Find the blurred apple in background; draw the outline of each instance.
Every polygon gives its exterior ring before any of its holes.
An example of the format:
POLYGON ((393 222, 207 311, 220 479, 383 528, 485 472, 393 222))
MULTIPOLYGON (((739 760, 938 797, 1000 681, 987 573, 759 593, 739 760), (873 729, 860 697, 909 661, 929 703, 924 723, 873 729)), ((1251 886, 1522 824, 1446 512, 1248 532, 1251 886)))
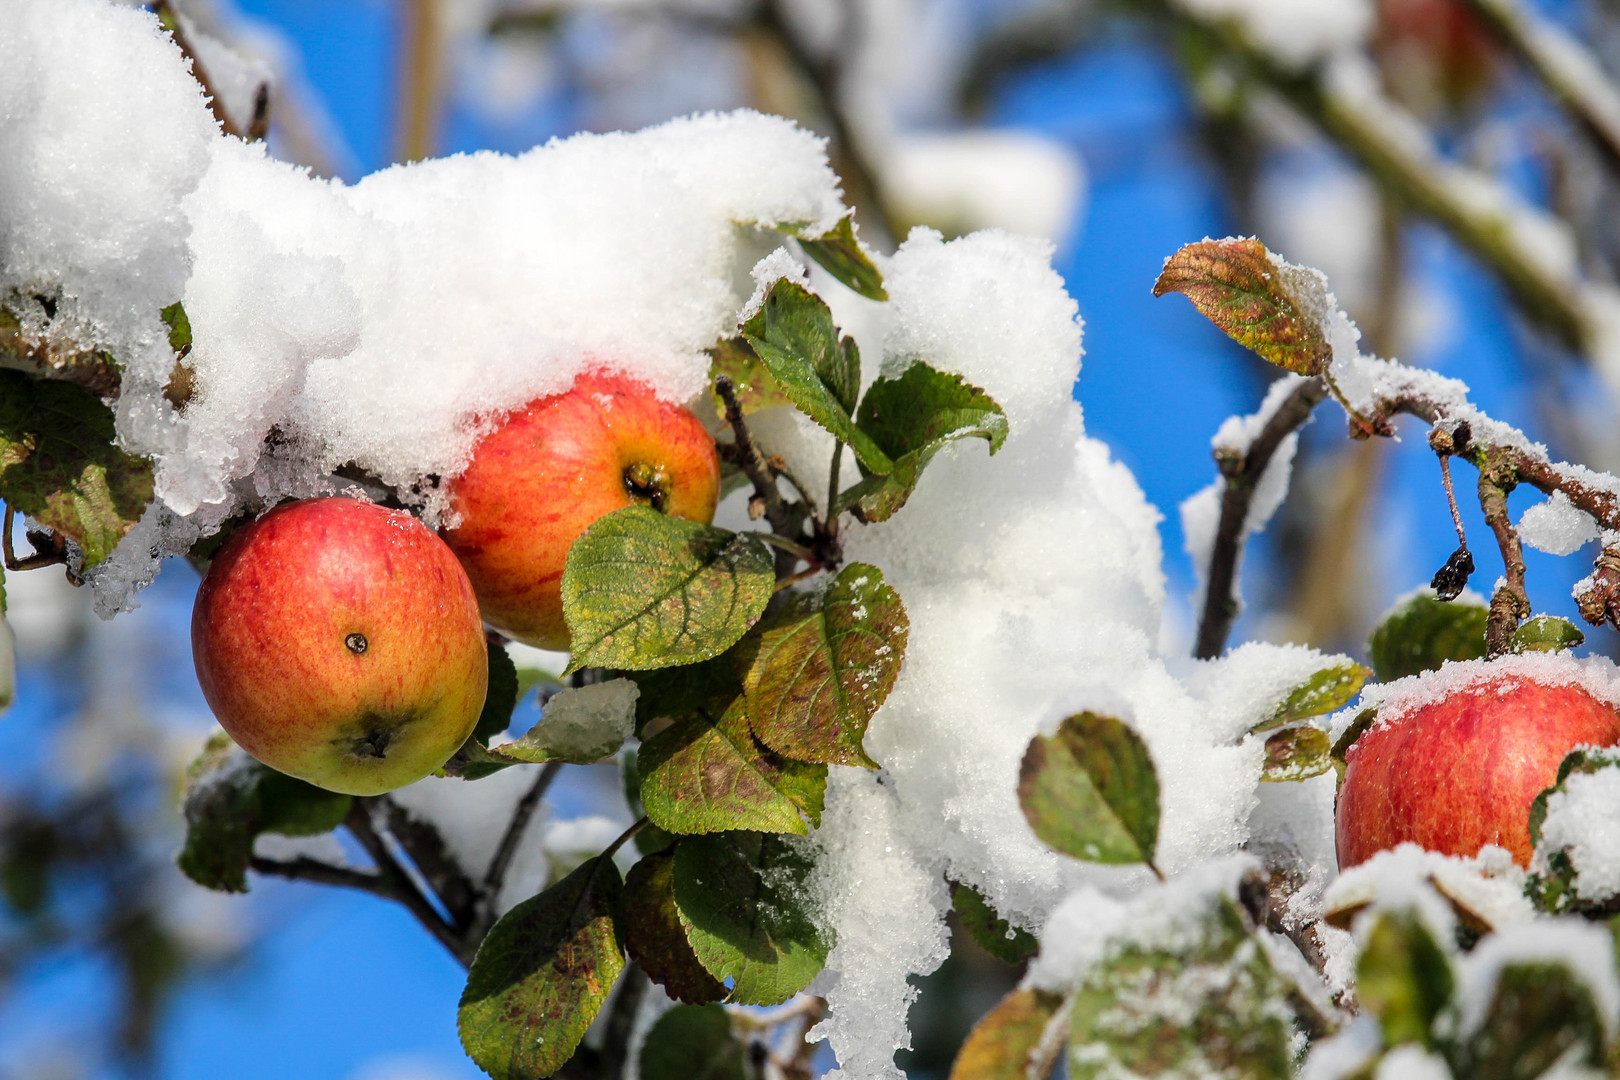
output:
POLYGON ((570 546, 598 517, 636 502, 676 516, 706 523, 713 519, 719 492, 719 461, 713 437, 688 409, 662 401, 644 384, 611 374, 586 374, 569 391, 537 400, 508 418, 475 447, 471 464, 450 486, 451 505, 461 522, 444 536, 468 572, 485 620, 512 638, 543 649, 566 650, 570 641, 562 612, 560 584, 570 546))
POLYGON ((1491 676, 1385 720, 1382 709, 1379 719, 1350 747, 1336 811, 1337 854, 1341 871, 1408 840, 1443 854, 1473 856, 1487 843, 1507 848, 1521 866, 1528 866, 1532 852, 1528 823, 1530 807, 1537 795, 1555 782, 1560 762, 1573 747, 1590 744, 1606 746, 1620 742, 1620 712, 1576 685, 1549 685, 1507 673, 1491 676))
POLYGON ((322 498, 291 503, 271 511, 235 534, 215 558, 197 594, 192 621, 193 652, 199 683, 218 721, 241 747, 266 765, 330 790, 361 795, 385 793, 435 771, 463 744, 478 719, 487 690, 488 648, 473 591, 454 555, 433 532, 406 513, 347 498, 322 498))

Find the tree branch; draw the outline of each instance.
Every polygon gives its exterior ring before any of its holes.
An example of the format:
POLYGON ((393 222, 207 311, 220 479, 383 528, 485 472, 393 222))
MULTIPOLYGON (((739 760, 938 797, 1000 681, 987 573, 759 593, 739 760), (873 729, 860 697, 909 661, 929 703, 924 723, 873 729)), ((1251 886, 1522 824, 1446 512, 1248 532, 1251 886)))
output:
POLYGON ((151 7, 184 56, 190 62, 192 76, 201 87, 213 114, 225 134, 253 141, 261 139, 267 134, 269 126, 269 84, 261 84, 255 93, 253 111, 246 128, 239 126, 229 113, 203 65, 197 56, 178 13, 167 0, 155 0, 151 7))
POLYGON ((564 763, 559 761, 545 764, 540 770, 529 788, 518 801, 480 885, 477 912, 465 934, 470 942, 480 942, 498 918, 498 899, 519 844, 543 797, 564 763))
POLYGON ((356 797, 344 824, 377 866, 378 877, 393 898, 402 903, 457 960, 469 968, 475 947, 471 946, 443 919, 390 852, 375 828, 371 818, 368 799, 356 797))
MULTIPOLYGON (((754 499, 776 536, 792 541, 802 533, 804 509, 802 504, 790 504, 783 497, 777 483, 775 470, 752 439, 732 379, 722 374, 715 378, 715 391, 724 404, 725 418, 734 435, 734 442, 729 449, 729 456, 754 486, 754 499)), ((776 550, 775 569, 778 580, 791 577, 800 556, 778 545, 776 550)))
POLYGON ((387 899, 398 899, 396 893, 385 884, 382 876, 330 864, 305 856, 299 856, 290 860, 276 860, 255 856, 249 862, 250 869, 261 874, 289 879, 354 888, 387 899))
POLYGON ((1233 590, 1245 536, 1245 525, 1257 485, 1282 441, 1306 422, 1315 406, 1327 396, 1327 386, 1321 378, 1302 381, 1269 418, 1242 457, 1221 459, 1220 466, 1225 482, 1215 540, 1210 553, 1204 605, 1193 655, 1199 659, 1212 659, 1221 655, 1241 606, 1233 590))
POLYGON ((1589 134, 1611 168, 1620 171, 1620 95, 1600 64, 1585 47, 1518 0, 1464 0, 1495 36, 1532 70, 1569 116, 1589 134))
POLYGON ((1478 487, 1480 504, 1487 523, 1495 536, 1504 561, 1505 581, 1494 593, 1491 599, 1486 631, 1487 658, 1493 658, 1509 651, 1513 635, 1522 619, 1531 613, 1525 587, 1526 568, 1520 540, 1513 526, 1508 510, 1507 497, 1514 484, 1511 469, 1503 469, 1490 460, 1499 456, 1487 452, 1487 465, 1480 469, 1478 487))

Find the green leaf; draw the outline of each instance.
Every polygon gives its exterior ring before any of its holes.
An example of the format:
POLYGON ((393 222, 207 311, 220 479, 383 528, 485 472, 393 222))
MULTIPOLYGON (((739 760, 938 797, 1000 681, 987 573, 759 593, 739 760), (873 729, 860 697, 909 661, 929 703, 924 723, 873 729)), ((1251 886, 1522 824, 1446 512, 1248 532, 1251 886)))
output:
POLYGON ((1289 987, 1271 965, 1266 951, 1257 947, 1235 902, 1219 894, 1203 910, 1180 913, 1173 947, 1116 942, 1079 980, 1071 1013, 1069 1076, 1074 1080, 1102 1080, 1117 1077, 1240 1077, 1244 1080, 1287 1080, 1294 1075, 1294 1029, 1288 1005, 1289 987))
POLYGON ((840 282, 861 296, 877 301, 888 301, 881 273, 866 250, 855 237, 852 212, 839 220, 834 227, 814 237, 807 238, 794 228, 781 229, 797 238, 805 252, 840 282))
POLYGON ((1387 1046, 1409 1042, 1432 1046, 1434 1021, 1451 998, 1456 981, 1449 960, 1416 913, 1407 909, 1380 912, 1363 945, 1357 964, 1357 985, 1363 1011, 1380 1021, 1387 1046))
POLYGON ((1539 793, 1533 801, 1529 813, 1529 830, 1533 845, 1540 846, 1541 832, 1547 812, 1548 801, 1554 793, 1566 791, 1566 781, 1571 775, 1596 773, 1603 769, 1620 766, 1620 749, 1608 749, 1596 747, 1577 747, 1566 754, 1561 761, 1553 784, 1539 793))
POLYGON ((869 721, 890 693, 902 664, 909 633, 909 619, 897 593, 884 581, 881 571, 867 563, 850 563, 831 584, 817 609, 812 598, 800 596, 764 632, 746 681, 748 717, 755 732, 765 744, 782 755, 802 761, 877 767, 864 750, 863 741, 869 721))
POLYGON ((1308 377, 1322 373, 1332 358, 1332 351, 1315 316, 1302 311, 1264 245, 1254 239, 1228 239, 1187 244, 1168 259, 1152 290, 1155 297, 1177 291, 1190 299, 1198 311, 1234 340, 1279 367, 1308 377))
POLYGON ((677 908, 688 940, 703 967, 718 980, 733 980, 728 1002, 764 1006, 783 1002, 805 988, 824 966, 829 945, 809 915, 807 881, 814 864, 809 842, 796 837, 744 832, 684 837, 675 848, 674 885, 677 908))
POLYGON ((781 278, 769 290, 761 308, 742 329, 743 335, 787 397, 805 413, 854 450, 859 461, 874 473, 888 472, 894 464, 851 419, 859 391, 860 369, 858 350, 852 338, 840 336, 825 302, 797 283, 781 278))
POLYGON ((1409 598, 1388 615, 1371 634, 1369 641, 1371 659, 1378 681, 1383 682, 1438 669, 1445 660, 1463 661, 1483 658, 1486 652, 1485 637, 1488 609, 1485 605, 1457 601, 1441 602, 1429 594, 1419 593, 1409 598))
POLYGON ((1366 708, 1358 714, 1334 744, 1330 755, 1333 766, 1337 772, 1341 783, 1347 766, 1347 755, 1349 750, 1360 737, 1376 722, 1377 708, 1366 708))
POLYGON ((956 375, 943 372, 917 361, 897 378, 876 380, 861 401, 857 423, 895 464, 882 479, 863 467, 866 478, 839 496, 838 508, 852 508, 863 521, 884 520, 905 504, 924 469, 938 451, 951 441, 973 437, 986 439, 991 455, 1001 448, 1009 429, 1004 412, 987 393, 956 375))
POLYGON ((977 890, 970 886, 952 881, 951 886, 952 903, 963 927, 980 947, 999 960, 1012 965, 1020 964, 1038 951, 1039 943, 1028 931, 1014 927, 992 909, 977 890))
POLYGON ((1573 1075, 1573 1066, 1586 1066, 1597 1076, 1605 1065, 1604 1022, 1589 986, 1563 963, 1553 960, 1506 963, 1498 974, 1493 997, 1477 1030, 1458 1049, 1456 1075, 1475 1080, 1524 1080, 1555 1075, 1554 1065, 1563 1065, 1556 1075, 1573 1075))
POLYGON ((162 309, 160 313, 161 320, 168 328, 168 340, 172 350, 182 357, 189 352, 192 344, 192 329, 186 312, 181 302, 178 301, 162 309))
POLYGON ((758 743, 751 731, 743 700, 739 698, 715 724, 699 716, 682 717, 646 741, 640 750, 641 796, 651 822, 673 834, 689 834, 741 830, 808 835, 803 813, 819 824, 826 779, 826 766, 784 759, 758 743))
POLYGON ((1358 694, 1372 672, 1367 668, 1351 663, 1320 670, 1294 689, 1269 717, 1250 728, 1253 733, 1259 733, 1339 710, 1358 694))
POLYGON ((746 1064, 747 1047, 734 1033, 729 1013, 720 1004, 679 1005, 660 1016, 648 1033, 639 1058, 639 1080, 752 1080, 755 1074, 746 1064))
POLYGON ((1066 1017, 1058 1015, 1064 1002, 1060 995, 1033 988, 1013 990, 974 1026, 963 1043, 953 1064, 948 1080, 1046 1080, 1055 1066, 1060 1040, 1046 1038, 1053 1025, 1066 1023, 1066 1017))
POLYGON ((774 559, 770 550, 754 533, 736 533, 665 514, 636 504, 600 517, 572 544, 561 584, 564 615, 573 641, 568 673, 592 666, 632 670, 679 666, 714 657, 733 645, 761 615, 775 588, 774 559))
POLYGON ((1585 641, 1585 635, 1571 621, 1558 617, 1542 615, 1533 617, 1521 624, 1512 636, 1509 648, 1512 653, 1537 652, 1556 652, 1578 647, 1585 641))
POLYGON ((621 932, 629 955, 652 981, 663 987, 672 999, 690 1004, 723 1001, 729 990, 703 968, 688 942, 674 899, 674 852, 647 854, 632 868, 626 880, 620 919, 621 932))
POLYGON ((1326 732, 1314 727, 1303 725, 1284 729, 1266 738, 1265 757, 1261 779, 1265 781, 1299 781, 1327 772, 1333 765, 1332 742, 1326 732))
POLYGON ((1088 861, 1112 864, 1145 863, 1152 867, 1159 824, 1159 787, 1152 760, 1141 738, 1118 719, 1085 712, 1066 718, 1053 737, 1036 736, 1028 747, 1021 766, 1018 792, 1024 815, 1038 837, 1057 851, 1088 861))
POLYGON ((568 689, 555 694, 546 702, 539 722, 518 740, 491 748, 492 753, 525 762, 537 763, 560 761, 578 764, 590 764, 616 754, 635 728, 635 707, 640 690, 631 679, 618 678, 595 684, 568 689))
POLYGON ((488 688, 484 705, 471 737, 486 745, 492 738, 505 732, 510 725, 513 712, 519 699, 519 681, 517 671, 503 644, 492 636, 488 641, 488 688))
POLYGON ((266 832, 290 836, 310 836, 330 831, 342 823, 352 804, 352 797, 324 790, 266 767, 238 748, 222 731, 212 736, 187 770, 187 783, 181 799, 187 834, 176 864, 194 882, 218 891, 247 892, 246 871, 252 858, 255 837, 266 832))
MULTIPOLYGON (((636 673, 632 676, 640 688, 636 709, 637 730, 642 733, 652 721, 665 718, 674 719, 696 715, 717 723, 730 705, 742 692, 747 666, 738 655, 743 646, 739 645, 718 657, 693 665, 636 673)), ((757 627, 744 642, 758 635, 757 627)))
POLYGON ((513 908, 496 923, 477 950, 459 1006, 458 1026, 462 1044, 470 1058, 495 1080, 526 1080, 553 1075, 571 1058, 623 968, 624 961, 613 916, 623 887, 612 859, 604 854, 585 862, 562 880, 513 908))
MULTIPOLYGON (((707 350, 711 358, 710 380, 711 390, 718 376, 725 375, 731 380, 738 403, 745 415, 767 408, 792 404, 791 399, 785 394, 744 337, 740 336, 723 339, 707 350)), ((717 392, 713 396, 717 413, 724 418, 726 405, 717 392)))
POLYGON ((1585 914, 1602 913, 1608 906, 1609 897, 1585 898, 1576 890, 1579 873, 1571 852, 1561 848, 1544 848, 1542 836, 1550 798, 1554 793, 1567 791, 1567 779, 1572 775, 1595 773, 1607 768, 1620 767, 1620 748, 1577 747, 1562 759, 1553 785, 1540 792, 1532 802, 1528 816, 1529 834, 1539 857, 1532 862, 1534 869, 1526 878, 1525 893, 1538 907, 1552 914, 1575 913, 1585 914))
POLYGON ((136 524, 154 495, 152 463, 113 446, 115 434, 113 413, 90 391, 65 382, 32 380, 17 371, 0 370, 0 496, 10 507, 77 542, 83 550, 86 569, 104 561, 121 538, 136 524))

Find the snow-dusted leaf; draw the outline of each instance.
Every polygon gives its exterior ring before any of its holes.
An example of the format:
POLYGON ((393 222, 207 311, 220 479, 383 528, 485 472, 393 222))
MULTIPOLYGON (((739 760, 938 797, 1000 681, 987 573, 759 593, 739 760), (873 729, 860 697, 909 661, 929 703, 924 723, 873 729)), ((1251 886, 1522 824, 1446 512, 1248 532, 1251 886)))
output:
POLYGON ((1450 961, 1419 916, 1411 908, 1382 911, 1366 937, 1357 962, 1357 989, 1363 1012, 1379 1020, 1387 1045, 1409 1042, 1427 1046, 1432 1045, 1434 1021, 1453 996, 1455 977, 1450 961))
POLYGON ((674 869, 675 897, 683 929, 701 965, 717 979, 733 981, 727 1000, 739 1004, 767 1005, 783 1002, 806 987, 824 965, 829 945, 810 915, 807 879, 814 865, 809 841, 795 837, 748 832, 683 837, 676 847, 674 869))
POLYGON ((1159 787, 1153 763, 1144 743, 1127 725, 1116 719, 1087 712, 1066 718, 1054 736, 1033 738, 1022 761, 1018 792, 1024 815, 1038 837, 1057 851, 1088 861, 1114 864, 1153 863, 1159 824, 1159 787))
POLYGON ((736 533, 661 513, 636 504, 600 517, 571 546, 561 586, 564 614, 573 641, 568 673, 591 666, 633 670, 678 666, 715 657, 734 644, 761 615, 775 587, 774 560, 769 548, 752 533, 736 533))
POLYGON ((881 273, 854 233, 852 212, 841 218, 834 227, 814 237, 806 237, 800 231, 789 228, 782 230, 798 238, 804 251, 841 283, 860 295, 872 300, 884 301, 888 299, 881 273))
POLYGON ((1018 965, 1038 951, 1039 943, 1033 935, 1021 928, 1015 928, 1005 919, 998 915, 975 888, 959 882, 951 882, 951 890, 953 906, 963 927, 981 948, 1004 963, 1018 965))
POLYGON ((1273 264, 1269 251, 1256 239, 1228 239, 1187 244, 1168 259, 1152 291, 1156 297, 1174 291, 1184 294, 1203 315, 1234 340, 1273 364, 1306 377, 1322 373, 1333 354, 1318 322, 1300 308, 1273 264))
POLYGON ((636 704, 640 690, 633 680, 620 678, 561 691, 546 701, 540 721, 518 740, 491 748, 493 753, 526 762, 563 761, 578 764, 589 764, 614 755, 634 731, 636 704))
POLYGON ((1263 732, 1338 710, 1358 694, 1372 671, 1357 664, 1350 663, 1322 669, 1292 690, 1284 701, 1277 706, 1269 717, 1254 726, 1251 731, 1257 733, 1263 732))
POLYGON ((950 441, 973 437, 987 440, 992 455, 1004 444, 1008 429, 1005 413, 988 394, 954 374, 940 371, 918 361, 897 378, 878 378, 863 396, 857 416, 858 424, 894 463, 890 471, 880 476, 863 466, 864 479, 840 495, 835 510, 852 509, 862 521, 886 520, 906 502, 931 458, 950 441))
POLYGON ((1509 648, 1512 653, 1537 652, 1555 652, 1575 648, 1584 643, 1585 635, 1571 621, 1559 617, 1542 615, 1527 620, 1517 628, 1511 639, 1509 648))
POLYGON ((639 1058, 639 1080, 751 1080, 757 1074, 747 1066, 747 1046, 735 1035, 729 1013, 722 1006, 712 1005, 679 1005, 660 1016, 648 1033, 639 1058))
POLYGON ((352 804, 352 796, 329 792, 266 767, 238 748, 222 731, 211 737, 198 757, 188 766, 186 787, 181 800, 186 829, 185 840, 177 861, 179 868, 196 883, 217 891, 247 892, 246 874, 257 835, 267 832, 290 836, 313 836, 330 831, 342 823, 352 804))
POLYGON ((1294 1075, 1294 1029, 1288 1005, 1290 987, 1271 965, 1267 952, 1254 942, 1241 912, 1231 899, 1222 895, 1204 912, 1189 911, 1175 947, 1149 947, 1132 942, 1111 948, 1101 961, 1087 969, 1076 990, 1071 1015, 1069 1075, 1073 1080, 1103 1080, 1115 1077, 1241 1077, 1245 1080, 1287 1080, 1294 1075))
POLYGON ((839 334, 826 303, 795 282, 783 278, 772 285, 759 311, 741 331, 781 389, 801 410, 854 450, 860 463, 874 472, 888 472, 894 464, 852 418, 859 389, 860 369, 858 350, 853 339, 839 334))
POLYGON ((672 834, 689 834, 739 830, 808 834, 803 814, 819 825, 827 767, 783 758, 761 745, 750 729, 743 699, 739 697, 716 723, 696 714, 680 718, 646 741, 639 752, 640 796, 650 821, 672 834))
POLYGON ((1299 725, 1276 732, 1267 738, 1261 780, 1266 781, 1298 781, 1324 773, 1333 767, 1332 741, 1326 731, 1306 725, 1299 725))
POLYGON ((659 852, 643 856, 627 875, 619 922, 626 950, 644 973, 673 999, 693 1005, 720 1001, 727 995, 727 988, 704 969, 688 942, 675 904, 673 852, 659 852))
POLYGON ((459 1005, 458 1026, 463 1048, 476 1064, 496 1080, 531 1080, 552 1075, 570 1060, 625 964, 614 919, 622 887, 618 871, 610 857, 600 856, 586 861, 560 881, 506 913, 489 932, 478 949, 459 1005))
MULTIPOLYGON (((711 387, 717 377, 724 375, 730 379, 740 408, 746 414, 770 407, 793 404, 791 400, 781 389, 745 338, 737 336, 732 338, 723 339, 707 350, 711 358, 711 387)), ((714 396, 716 411, 720 416, 725 417, 725 403, 716 392, 714 396)))
POLYGON ((754 731, 767 746, 790 758, 812 762, 877 767, 862 747, 869 720, 890 693, 902 665, 910 626, 902 601, 875 566, 852 562, 841 571, 819 602, 803 596, 764 632, 746 681, 748 717, 754 731))
POLYGON ((0 497, 7 505, 75 541, 82 548, 86 568, 101 563, 142 515, 153 496, 153 471, 150 461, 129 454, 113 445, 115 434, 113 413, 89 390, 64 382, 32 379, 16 371, 0 370, 0 497))
POLYGON ((1063 1002, 1060 995, 1034 988, 1022 988, 1012 991, 976 1024, 963 1043, 953 1064, 949 1080, 1045 1080, 1051 1073, 1064 1040, 1055 1028, 1066 1024, 1066 1018, 1059 1015, 1063 1002))
POLYGON ((1446 660, 1467 660, 1484 658, 1486 650, 1485 637, 1488 609, 1485 605, 1461 601, 1441 602, 1431 595, 1420 593, 1409 598, 1388 615, 1370 635, 1369 652, 1378 681, 1387 683, 1399 678, 1437 669, 1446 660))
POLYGON ((1620 749, 1608 749, 1596 747, 1577 747, 1569 752, 1561 761, 1553 785, 1540 792, 1532 802, 1529 814, 1529 830, 1533 846, 1541 843, 1541 830, 1546 818, 1549 798, 1556 792, 1564 791, 1569 777, 1575 774, 1592 774, 1608 768, 1620 767, 1620 749))
POLYGON ((192 344, 192 330, 189 318, 181 302, 177 301, 163 309, 160 313, 161 320, 168 328, 168 340, 171 348, 178 356, 183 357, 190 351, 192 344))
POLYGON ((1505 1080, 1575 1074, 1574 1065, 1593 1070, 1585 1075, 1614 1075, 1603 1071, 1608 1062, 1605 1052, 1605 1021, 1587 983, 1562 962, 1551 958, 1504 964, 1497 976, 1494 992, 1479 1024, 1454 1052, 1455 1075, 1473 1080, 1505 1080))

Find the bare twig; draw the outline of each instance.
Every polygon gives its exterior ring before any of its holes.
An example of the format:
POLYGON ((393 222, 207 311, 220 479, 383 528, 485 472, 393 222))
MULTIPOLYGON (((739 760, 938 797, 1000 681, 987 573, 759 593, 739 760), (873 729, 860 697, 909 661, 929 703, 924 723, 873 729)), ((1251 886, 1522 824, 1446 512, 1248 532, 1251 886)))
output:
POLYGON ((389 833, 409 858, 449 915, 452 925, 470 941, 477 941, 465 932, 476 912, 479 896, 476 886, 449 850, 437 828, 429 822, 414 817, 398 801, 382 795, 375 802, 385 810, 384 822, 389 833))
POLYGON ((254 856, 249 863, 251 869, 261 874, 322 884, 349 887, 388 899, 398 899, 396 894, 379 875, 333 865, 305 856, 299 856, 290 860, 276 860, 254 856))
POLYGON ((445 921, 391 853, 376 830, 371 818, 368 800, 356 797, 344 824, 377 866, 377 875, 394 898, 406 907, 441 944, 465 966, 469 966, 475 949, 445 921))
POLYGON ((1222 458, 1221 469, 1225 482, 1215 540, 1211 549, 1205 597, 1194 653, 1196 658, 1211 659, 1220 656, 1241 607, 1233 591, 1244 538, 1245 524, 1257 485, 1282 441, 1306 422, 1315 406, 1327 396, 1326 384, 1320 379, 1301 381, 1266 422, 1243 456, 1222 458))
POLYGON ((621 1080, 629 1051, 634 1022, 642 1001, 650 985, 650 981, 633 959, 625 967, 619 979, 607 1020, 602 1049, 597 1064, 596 1077, 600 1080, 621 1080))
POLYGON ((441 0, 405 0, 404 33, 399 64, 401 107, 398 160, 402 162, 416 161, 432 156, 436 142, 442 75, 442 19, 441 0))
POLYGON ((204 92, 214 116, 224 133, 251 141, 261 140, 269 130, 269 85, 261 83, 255 93, 253 113, 246 128, 239 126, 225 106, 205 67, 197 56, 178 13, 167 0, 154 0, 152 7, 182 53, 190 63, 192 75, 204 92))
POLYGON ((519 845, 545 793, 561 769, 563 762, 549 762, 541 768, 529 788, 518 801, 479 887, 479 902, 477 912, 467 932, 468 939, 473 942, 481 941, 498 917, 498 898, 519 845))
POLYGON ((1594 572, 1584 588, 1576 592, 1575 598, 1579 612, 1588 623, 1597 626, 1609 621, 1620 627, 1620 547, 1608 546, 1602 551, 1596 561, 1594 572))
POLYGON ((1478 487, 1480 504, 1486 520, 1496 538, 1504 561, 1505 581, 1492 595, 1486 630, 1487 657, 1496 657, 1507 652, 1521 620, 1531 613, 1525 587, 1526 568, 1520 540, 1509 515, 1507 497, 1515 484, 1511 469, 1497 466, 1488 455, 1486 463, 1480 470, 1478 487))

